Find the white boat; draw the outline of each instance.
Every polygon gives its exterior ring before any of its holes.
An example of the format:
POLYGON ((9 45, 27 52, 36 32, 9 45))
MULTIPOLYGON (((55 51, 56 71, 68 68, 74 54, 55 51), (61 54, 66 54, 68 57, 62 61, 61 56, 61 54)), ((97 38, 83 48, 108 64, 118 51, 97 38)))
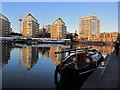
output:
POLYGON ((66 41, 64 40, 40 40, 39 43, 43 43, 54 44, 66 44, 66 41))

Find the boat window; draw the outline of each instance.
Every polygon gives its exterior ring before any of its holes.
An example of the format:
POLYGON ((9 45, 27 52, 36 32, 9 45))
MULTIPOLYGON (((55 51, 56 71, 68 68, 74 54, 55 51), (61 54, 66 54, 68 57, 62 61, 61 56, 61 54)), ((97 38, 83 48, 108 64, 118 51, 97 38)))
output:
POLYGON ((86 62, 89 63, 90 63, 90 59, 88 58, 86 58, 86 62))
POLYGON ((73 61, 75 62, 76 61, 76 57, 73 57, 73 61))

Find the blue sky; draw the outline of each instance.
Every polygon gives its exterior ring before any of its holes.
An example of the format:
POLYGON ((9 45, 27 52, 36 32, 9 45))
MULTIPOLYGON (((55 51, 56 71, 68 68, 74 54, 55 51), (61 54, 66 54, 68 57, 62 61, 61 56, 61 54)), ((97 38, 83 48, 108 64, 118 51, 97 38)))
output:
POLYGON ((51 24, 59 17, 61 17, 65 23, 69 32, 75 32, 73 31, 78 30, 78 19, 79 17, 88 16, 90 12, 91 13, 94 15, 98 16, 98 17, 101 21, 101 32, 113 32, 118 31, 118 3, 116 2, 30 2, 3 2, 2 5, 2 14, 4 14, 10 21, 12 25, 13 31, 15 31, 19 32, 19 21, 17 19, 19 18, 19 14, 21 14, 25 6, 27 5, 27 9, 24 13, 24 17, 23 18, 29 13, 30 13, 38 20, 40 24, 40 28, 42 28, 43 25, 47 24, 51 24))

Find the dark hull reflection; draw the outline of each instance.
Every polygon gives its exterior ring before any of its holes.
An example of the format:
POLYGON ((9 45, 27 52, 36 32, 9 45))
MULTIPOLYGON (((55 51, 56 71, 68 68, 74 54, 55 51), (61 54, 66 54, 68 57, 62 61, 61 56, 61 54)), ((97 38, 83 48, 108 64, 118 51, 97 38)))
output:
POLYGON ((63 73, 64 75, 60 75, 59 71, 58 67, 57 66, 54 74, 55 85, 56 85, 55 89, 58 90, 70 90, 68 89, 73 90, 79 90, 83 84, 92 73, 94 71, 81 75, 75 74, 77 75, 73 74, 67 75, 69 74, 65 72, 63 73), (60 76, 59 78, 59 74, 60 76))

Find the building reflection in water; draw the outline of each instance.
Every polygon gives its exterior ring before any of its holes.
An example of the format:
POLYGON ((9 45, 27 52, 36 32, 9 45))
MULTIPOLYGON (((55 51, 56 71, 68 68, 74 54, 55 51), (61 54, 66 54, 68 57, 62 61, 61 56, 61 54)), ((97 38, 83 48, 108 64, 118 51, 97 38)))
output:
POLYGON ((93 47, 91 48, 95 49, 99 51, 104 55, 106 55, 114 51, 114 46, 109 45, 99 46, 87 45, 82 45, 84 44, 80 45, 76 45, 76 48, 89 47, 93 47))
MULTIPOLYGON (((93 49, 96 49, 102 53, 102 54, 107 55, 107 54, 112 52, 114 51, 114 47, 109 45, 99 46, 95 46, 89 45, 77 44, 79 45, 69 46, 64 46, 60 47, 56 46, 55 48, 55 46, 51 47, 38 47, 28 46, 24 46, 21 48, 22 52, 22 60, 27 70, 31 70, 29 69, 31 68, 36 64, 39 57, 39 53, 41 54, 43 59, 47 58, 51 58, 53 65, 58 66, 56 65, 60 64, 61 60, 64 60, 65 56, 66 56, 65 53, 58 54, 54 54, 54 52, 59 51, 60 51, 71 48, 76 48, 89 47, 93 47, 93 49)), ((1 51, 0 51, 2 58, 1 56, 0 60, 2 64, 1 63, 0 67, 4 65, 8 64, 8 60, 10 59, 10 53, 12 48, 11 46, 6 44, 7 45, 1 45, 0 47, 1 51)), ((18 63, 19 65, 19 62, 18 63)))
POLYGON ((54 65, 56 66, 61 63, 59 62, 65 58, 65 54, 64 53, 58 54, 54 54, 54 52, 59 51, 61 51, 65 49, 64 47, 51 47, 50 50, 50 57, 54 65))
MULTIPOLYGON (((88 47, 88 45, 81 45, 67 46, 57 47, 59 46, 44 47, 40 47, 26 46, 22 46, 22 45, 18 47, 19 46, 15 46, 15 48, 12 53, 12 54, 16 55, 16 50, 19 54, 19 50, 21 53, 21 57, 13 58, 15 57, 11 58, 15 60, 10 60, 8 63, 8 61, 10 58, 11 48, 11 46, 10 45, 6 45, 4 46, 0 46, 0 50, 2 47, 2 50, 0 52, 2 53, 2 57, 0 61, 5 65, 13 61, 13 63, 9 65, 12 67, 10 68, 8 67, 10 66, 4 68, 4 73, 7 70, 13 71, 15 69, 15 72, 10 74, 11 75, 12 75, 14 79, 17 82, 21 78, 28 81, 24 82, 23 81, 22 85, 28 85, 29 86, 34 84, 34 80, 36 83, 39 82, 40 80, 40 84, 38 83, 38 88, 41 83, 42 84, 46 86, 46 83, 42 83, 44 82, 48 80, 50 80, 47 82, 51 84, 49 85, 53 85, 54 84, 53 79, 53 73, 56 65, 60 64, 61 60, 64 60, 65 56, 66 56, 65 53, 58 54, 54 54, 54 52, 64 50, 70 48, 75 48, 88 47), (39 58, 43 60, 45 60, 44 58, 46 58, 48 59, 45 59, 50 61, 46 63, 43 63, 43 66, 39 66, 39 64, 37 64, 38 66, 39 67, 35 67, 35 66, 38 61, 39 58), (26 70, 30 70, 31 68, 36 72, 32 72, 30 73, 33 77, 35 76, 36 78, 31 79, 31 76, 27 75, 27 77, 22 77, 24 73, 24 76, 26 75, 26 70), (19 69, 15 67, 18 65, 12 65, 17 63, 16 62, 19 58, 20 59, 20 63, 23 63, 19 66, 21 66, 19 69), (51 64, 49 69, 47 68, 50 66, 45 66, 50 62, 54 63, 53 64, 52 66, 51 64), (34 69, 37 68, 40 67, 40 71, 40 72, 37 72, 38 69, 34 69), (42 58, 38 57, 41 55, 43 58, 42 58), (32 82, 30 82, 29 81, 29 77, 30 79, 30 81, 32 80, 32 82), (46 68, 41 68, 41 67, 45 67, 46 68), (36 68, 32 68, 33 66, 36 68), (15 76, 17 77, 14 78, 14 76, 15 76), (13 68, 13 70, 12 70, 11 68, 13 68), (44 70, 44 73, 41 72, 43 72, 44 70), (19 74, 22 73, 23 73, 23 74, 19 74), (27 84, 25 83, 29 83, 27 84), (40 75, 42 76, 39 76, 40 75), (36 77, 37 76, 39 77, 36 77), (44 77, 46 78, 43 78, 44 77), (36 81, 37 79, 37 82, 36 81)), ((64 79, 65 78, 58 77, 58 82, 56 84, 56 90, 58 89, 59 90, 62 88, 67 88, 65 87, 72 88, 77 88, 79 89, 85 80, 87 76, 82 77, 80 76, 81 77, 70 78, 68 77, 64 79)), ((113 46, 89 46, 98 50, 103 54, 107 54, 113 51, 114 50, 113 46)), ((8 76, 4 78, 8 79, 7 82, 11 84, 12 79, 9 78, 9 75, 9 74, 6 74, 8 76)), ((16 87, 21 85, 22 84, 20 82, 16 83, 15 82, 16 87)))
POLYGON ((50 47, 39 47, 39 53, 41 53, 43 59, 44 58, 49 58, 49 55, 50 47))
POLYGON ((0 45, 0 57, 1 55, 0 60, 0 66, 2 66, 2 67, 7 64, 8 64, 8 60, 10 59, 10 54, 12 47, 10 45, 6 44, 4 45, 0 45))
POLYGON ((64 50, 65 48, 69 48, 65 46, 66 47, 39 47, 39 53, 41 53, 42 57, 45 58, 51 58, 53 64, 56 66, 61 63, 59 62, 65 58, 65 54, 61 53, 63 54, 54 54, 54 52, 64 50))
POLYGON ((25 66, 27 70, 29 70, 37 63, 38 57, 38 47, 26 46, 27 47, 22 47, 22 59, 25 66))

